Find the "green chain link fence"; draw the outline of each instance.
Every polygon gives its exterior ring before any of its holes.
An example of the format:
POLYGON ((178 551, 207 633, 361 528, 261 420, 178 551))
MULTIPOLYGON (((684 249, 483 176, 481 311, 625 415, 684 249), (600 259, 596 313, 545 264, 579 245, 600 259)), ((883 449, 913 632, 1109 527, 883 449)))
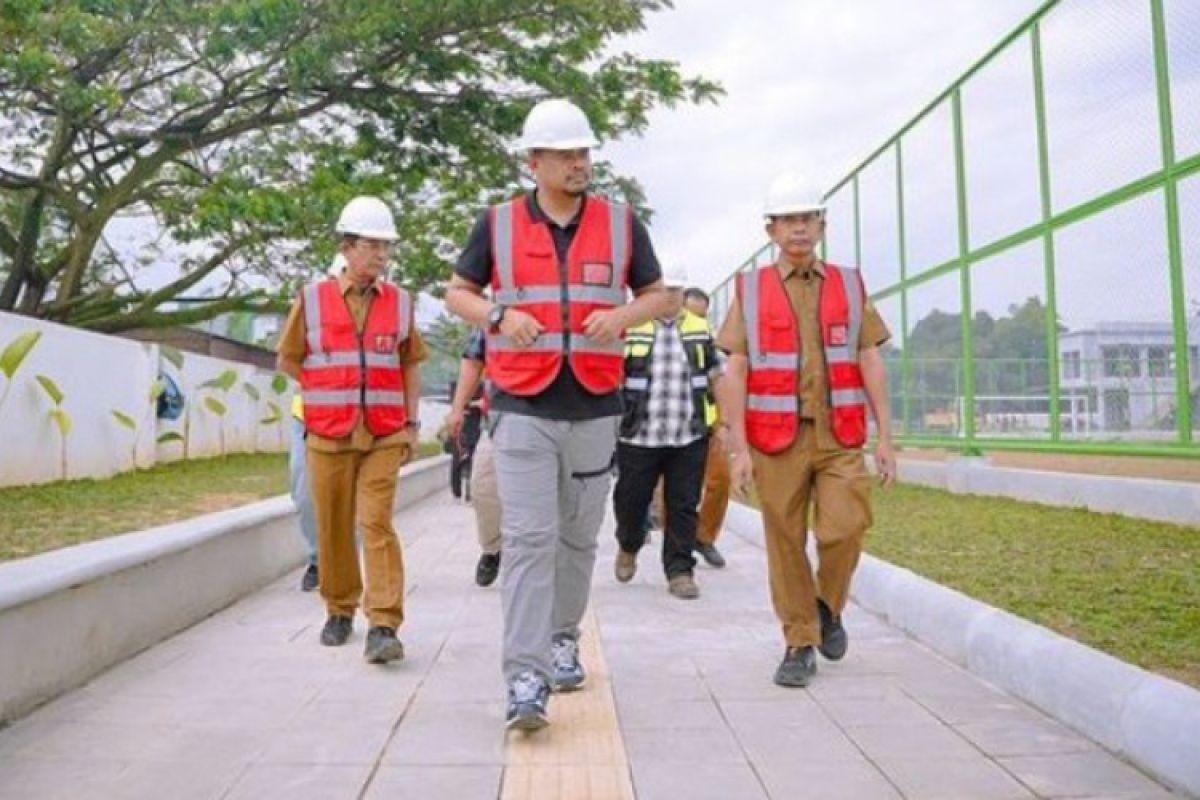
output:
MULTIPOLYGON (((1047 2, 830 191, 825 257, 833 263, 860 264, 874 303, 894 335, 885 347, 896 430, 904 443, 964 450, 1015 449, 1200 457, 1196 428, 1200 425, 1200 3, 1195 0, 1054 0, 1047 2)), ((732 299, 732 275, 713 294, 714 319, 720 320, 732 299)), ((737 271, 774 261, 770 244, 753 254, 737 271)))

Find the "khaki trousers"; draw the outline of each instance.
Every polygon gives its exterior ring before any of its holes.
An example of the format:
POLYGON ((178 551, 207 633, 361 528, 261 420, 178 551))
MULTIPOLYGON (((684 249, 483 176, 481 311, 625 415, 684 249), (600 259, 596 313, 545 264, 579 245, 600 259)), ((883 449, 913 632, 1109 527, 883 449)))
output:
POLYGON ((718 442, 718 436, 710 436, 705 467, 703 494, 699 511, 699 519, 696 538, 698 543, 710 545, 714 543, 720 534, 730 498, 730 464, 726 447, 718 442))
POLYGON ((475 514, 479 546, 482 553, 493 554, 500 552, 501 546, 501 507, 497 482, 493 443, 490 436, 484 433, 480 438, 474 452, 471 476, 471 502, 475 514))
POLYGON ((819 450, 812 424, 803 420, 796 440, 786 451, 770 456, 752 449, 756 485, 763 514, 771 598, 788 647, 820 644, 820 628, 816 600, 819 595, 836 615, 841 613, 847 602, 851 578, 860 558, 864 535, 872 520, 869 501, 870 479, 862 450, 819 450), (815 578, 806 550, 810 499, 813 507, 813 529, 817 542, 818 566, 815 578))
POLYGON ((308 449, 307 461, 318 528, 318 554, 320 591, 329 615, 353 616, 361 600, 370 625, 399 628, 403 620, 404 572, 402 549, 392 522, 398 472, 408 445, 401 444, 377 449, 330 452, 308 449), (361 533, 366 573, 366 591, 364 595, 355 535, 356 520, 361 533))

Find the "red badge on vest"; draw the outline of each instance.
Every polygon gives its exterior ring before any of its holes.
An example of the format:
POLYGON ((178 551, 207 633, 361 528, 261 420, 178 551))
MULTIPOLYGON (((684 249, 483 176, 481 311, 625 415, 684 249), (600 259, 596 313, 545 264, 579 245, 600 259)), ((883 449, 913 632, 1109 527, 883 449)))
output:
POLYGON ((374 350, 378 353, 391 353, 397 348, 397 336, 388 334, 377 334, 374 338, 374 350))
POLYGON ((589 262, 582 265, 583 281, 585 285, 600 286, 612 285, 613 267, 612 263, 589 262))
POLYGON ((848 330, 846 325, 842 324, 832 324, 829 330, 829 344, 833 346, 845 346, 848 342, 848 330))

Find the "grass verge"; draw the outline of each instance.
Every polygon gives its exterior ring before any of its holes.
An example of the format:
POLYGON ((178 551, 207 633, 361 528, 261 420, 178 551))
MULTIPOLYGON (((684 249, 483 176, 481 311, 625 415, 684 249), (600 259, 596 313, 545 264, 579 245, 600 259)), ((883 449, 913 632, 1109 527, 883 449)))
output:
MULTIPOLYGON (((0 561, 16 559, 59 548, 168 523, 261 500, 288 492, 287 454, 240 454, 223 457, 167 464, 134 473, 124 473, 105 480, 75 480, 35 486, 0 488, 0 561)), ((435 442, 422 442, 417 455, 419 459, 440 454, 440 445, 435 442)))
POLYGON ((868 552, 995 606, 1000 607, 1127 661, 1200 688, 1200 529, 1068 508, 1058 508, 1000 498, 956 495, 938 489, 901 485, 890 490, 873 492, 875 523, 866 543, 868 552))

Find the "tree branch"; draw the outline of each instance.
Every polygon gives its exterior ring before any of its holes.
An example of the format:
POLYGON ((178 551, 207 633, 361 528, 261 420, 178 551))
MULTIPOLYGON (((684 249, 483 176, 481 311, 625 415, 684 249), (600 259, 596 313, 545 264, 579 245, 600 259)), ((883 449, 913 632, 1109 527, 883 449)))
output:
POLYGON ((249 294, 225 298, 185 309, 167 312, 147 312, 140 315, 116 314, 86 322, 81 325, 91 330, 111 333, 138 327, 160 328, 206 321, 227 312, 273 313, 286 313, 289 307, 288 303, 281 299, 264 297, 260 291, 249 294))

